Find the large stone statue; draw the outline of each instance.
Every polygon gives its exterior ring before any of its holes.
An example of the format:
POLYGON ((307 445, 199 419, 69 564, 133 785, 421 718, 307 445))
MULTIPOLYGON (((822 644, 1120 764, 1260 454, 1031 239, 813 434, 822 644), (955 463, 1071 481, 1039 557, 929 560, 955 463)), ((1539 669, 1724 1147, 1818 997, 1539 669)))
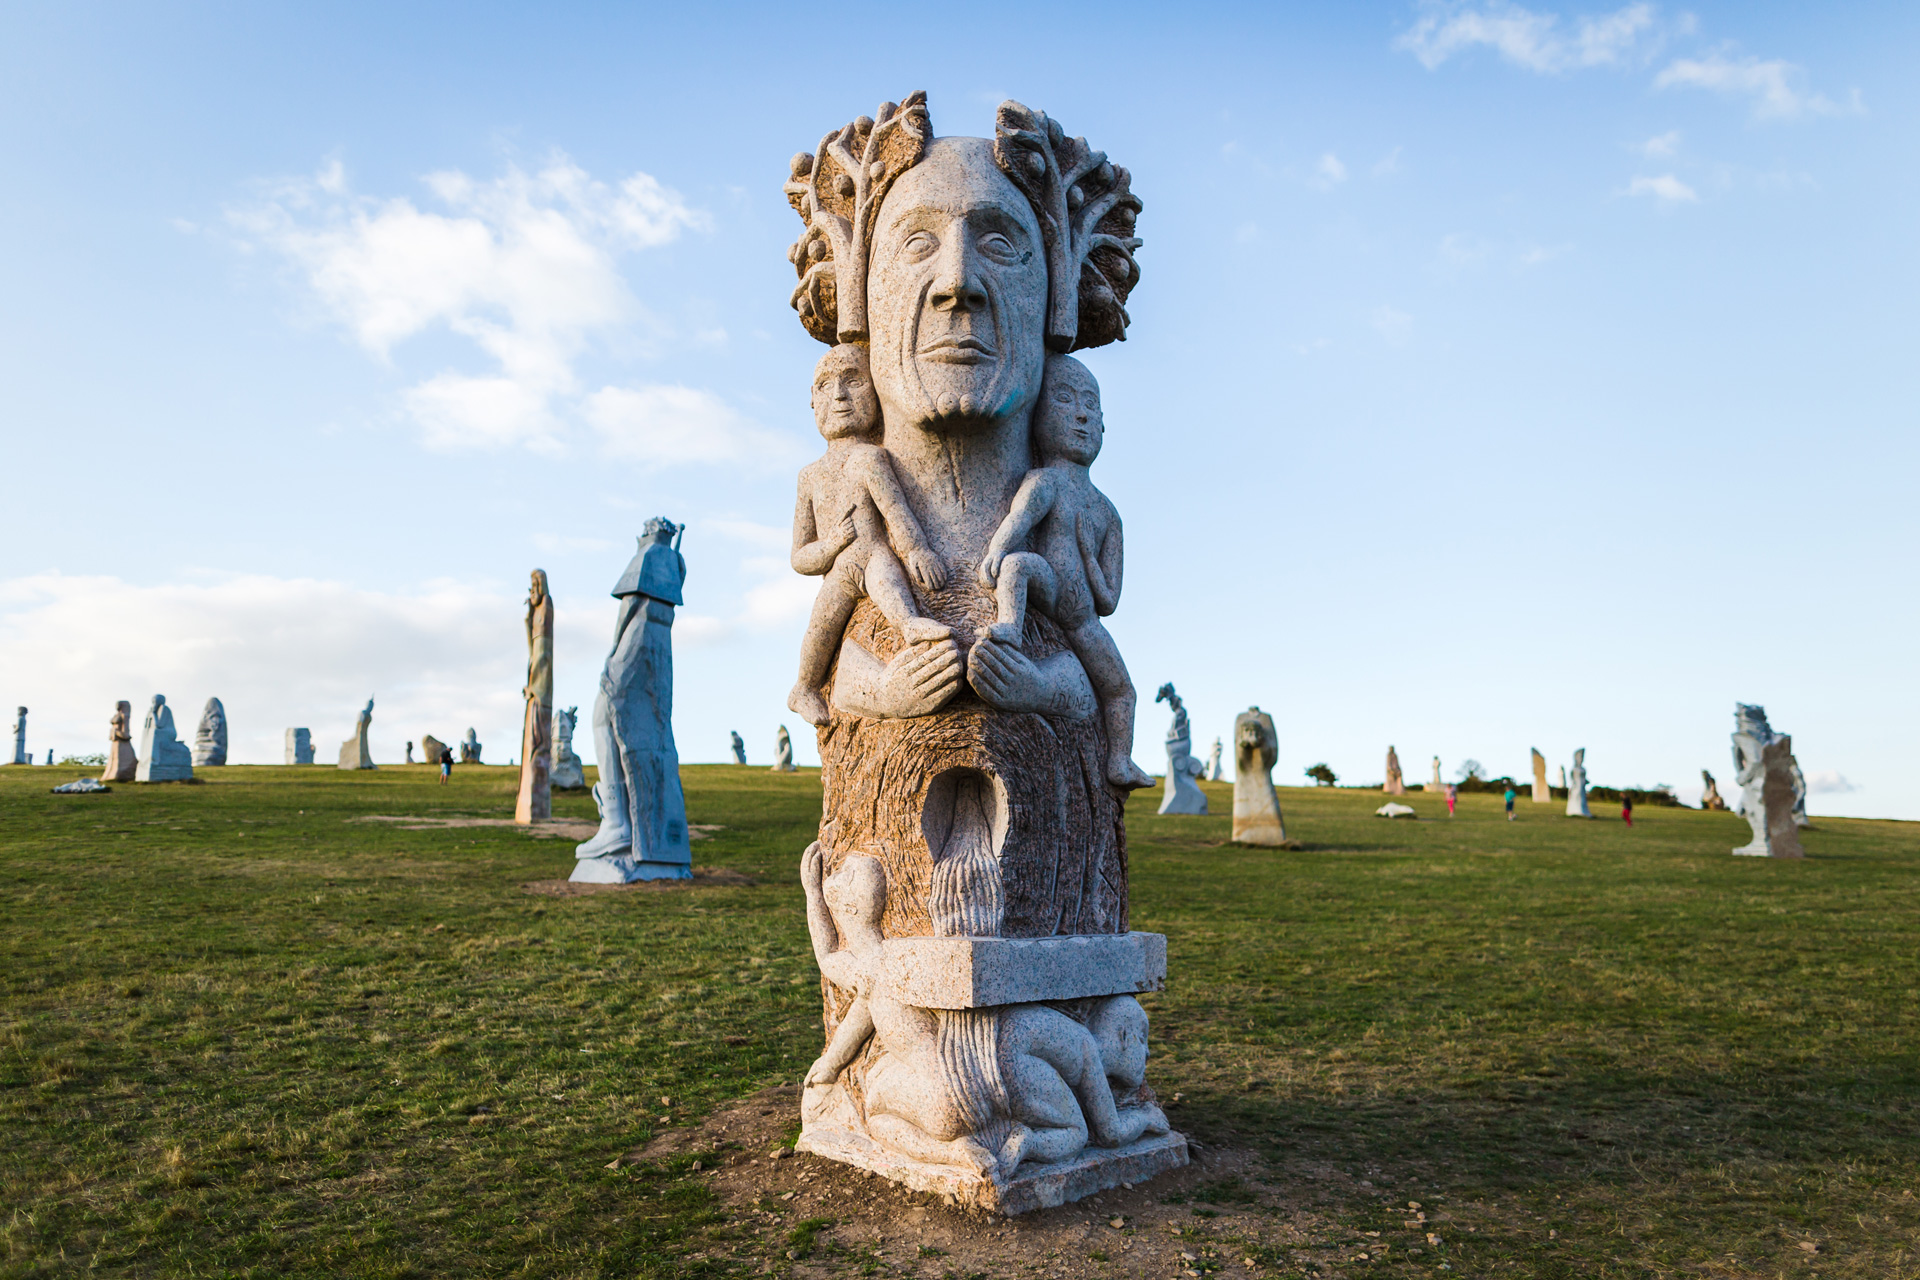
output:
MULTIPOLYGON (((921 93, 830 133, 815 152, 795 157, 786 194, 806 226, 790 256, 799 278, 792 300, 807 331, 830 348, 815 372, 812 403, 828 452, 802 474, 795 524, 794 567, 823 578, 789 705, 817 726, 826 799, 818 841, 801 860, 815 954, 825 977, 825 1050, 805 1077, 802 1148, 977 1207, 1017 1213, 1145 1179, 1187 1158, 1144 1082, 1147 1020, 1134 995, 1164 981, 1164 938, 1129 933, 1123 808, 1127 791, 1150 782, 1130 758, 1135 691, 1104 623, 1121 595, 1123 550, 1119 516, 1088 475, 1104 434, 1097 383, 1067 352, 1119 339, 1136 271, 1129 176, 1042 114, 1004 103, 994 139, 934 138, 921 93)), ((1183 750, 1185 786, 1200 769, 1183 750)))
POLYGON ((786 726, 782 725, 778 729, 776 741, 776 760, 771 770, 775 772, 796 772, 793 760, 793 749, 790 735, 786 726))
POLYGON ((1736 703, 1732 750, 1737 784, 1743 788, 1739 809, 1747 819, 1754 835, 1751 844, 1732 850, 1735 855, 1786 858, 1805 857, 1794 818, 1795 794, 1794 765, 1790 735, 1776 734, 1769 726, 1763 706, 1736 703))
POLYGON ((144 720, 134 779, 142 783, 190 780, 193 776, 191 749, 178 740, 171 709, 166 705, 164 696, 155 694, 144 720))
POLYGON ((1706 811, 1727 811, 1728 805, 1718 790, 1716 781, 1710 772, 1704 769, 1701 772, 1704 785, 1701 808, 1706 811))
POLYGON ((734 764, 742 766, 747 764, 745 744, 740 734, 736 731, 730 731, 730 747, 734 764))
POLYGON ((1202 765, 1191 756, 1191 732, 1188 716, 1170 681, 1157 691, 1155 702, 1167 701, 1174 715, 1166 736, 1167 768, 1162 801, 1158 809, 1159 814, 1202 815, 1209 813, 1207 797, 1194 781, 1202 775, 1202 765))
POLYGON ((284 741, 285 763, 289 765, 309 765, 314 763, 315 756, 310 730, 304 727, 286 729, 284 741))
POLYGON ((442 762, 442 756, 450 750, 448 745, 430 734, 424 734, 420 740, 420 748, 424 763, 438 767, 442 762))
POLYGON ((1232 836, 1233 843, 1270 847, 1298 847, 1286 834, 1271 771, 1277 759, 1277 737, 1271 716, 1254 706, 1236 717, 1234 728, 1236 759, 1232 836))
POLYGON ((1567 773, 1567 789, 1566 816, 1585 818, 1591 818, 1587 792, 1587 772, 1584 766, 1584 747, 1575 751, 1572 768, 1567 773))
POLYGON ((1531 748, 1532 794, 1532 803, 1550 803, 1552 798, 1547 775, 1547 765, 1544 755, 1536 748, 1531 748))
POLYGON ((357 717, 354 735, 342 743, 338 756, 338 767, 343 770, 369 770, 377 768, 372 759, 369 739, 374 700, 372 697, 357 717))
POLYGON ((136 779, 137 759, 131 740, 131 703, 123 700, 116 703, 116 709, 110 720, 109 744, 100 780, 106 783, 132 781, 136 779))
POLYGON ((1407 791, 1402 770, 1395 748, 1390 744, 1386 760, 1386 780, 1382 791, 1387 794, 1404 795, 1407 791))
POLYGON ((583 762, 573 748, 573 737, 577 723, 577 706, 554 711, 553 720, 553 764, 551 783, 553 789, 566 791, 583 790, 586 786, 583 762))
POLYGON ((192 762, 195 767, 208 766, 224 766, 227 760, 228 748, 228 728, 223 705, 218 697, 210 697, 206 703, 196 731, 192 753, 192 762))
POLYGON ((663 517, 648 520, 637 552, 611 594, 620 602, 613 644, 602 673, 592 719, 600 780, 592 792, 602 818, 598 833, 577 848, 574 881, 609 883, 692 878, 689 836, 672 723, 673 680, 671 630, 687 570, 676 538, 684 529, 663 517))
POLYGON ((477 737, 477 729, 470 726, 465 737, 459 744, 459 762, 465 764, 483 764, 481 755, 482 746, 477 737))
POLYGON ((554 611, 544 570, 533 569, 527 605, 526 626, 529 654, 527 679, 523 688, 524 716, 519 785, 514 822, 524 825, 551 819, 553 663, 553 637, 554 611))
POLYGON ((31 759, 26 748, 26 727, 28 708, 20 705, 17 709, 16 721, 14 727, 14 744, 12 764, 19 765, 30 765, 31 759))
POLYGON ((1444 792, 1445 784, 1442 775, 1442 763, 1440 757, 1434 756, 1431 762, 1431 777, 1424 790, 1430 793, 1444 792))
POLYGON ((1790 757, 1790 766, 1794 789, 1793 819, 1797 828, 1806 828, 1811 824, 1806 809, 1807 783, 1803 772, 1795 759, 1790 757))
POLYGON ((1223 754, 1223 742, 1217 736, 1213 743, 1203 769, 1203 780, 1218 782, 1224 778, 1223 754))

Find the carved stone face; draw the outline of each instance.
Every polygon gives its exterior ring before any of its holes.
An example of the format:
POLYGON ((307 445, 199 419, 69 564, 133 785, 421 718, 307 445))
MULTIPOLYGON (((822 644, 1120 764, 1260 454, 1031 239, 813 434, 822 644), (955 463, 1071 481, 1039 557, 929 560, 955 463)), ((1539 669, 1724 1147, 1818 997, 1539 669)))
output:
POLYGON ((1027 200, 997 168, 987 139, 946 137, 931 144, 922 160, 894 183, 876 218, 871 249, 868 298, 873 378, 890 421, 945 429, 973 427, 1026 415, 1037 395, 1044 354, 1044 326, 1048 292, 1046 260, 1038 223, 1027 200))
POLYGON ((1081 465, 1090 465, 1097 457, 1103 444, 1104 430, 1098 385, 1090 372, 1078 360, 1059 355, 1048 357, 1041 399, 1033 419, 1034 444, 1042 459, 1063 458, 1081 465))
POLYGON ((812 408, 821 434, 828 440, 864 437, 878 432, 881 422, 879 403, 874 392, 866 355, 857 345, 843 344, 832 349, 817 363, 812 390, 812 408))

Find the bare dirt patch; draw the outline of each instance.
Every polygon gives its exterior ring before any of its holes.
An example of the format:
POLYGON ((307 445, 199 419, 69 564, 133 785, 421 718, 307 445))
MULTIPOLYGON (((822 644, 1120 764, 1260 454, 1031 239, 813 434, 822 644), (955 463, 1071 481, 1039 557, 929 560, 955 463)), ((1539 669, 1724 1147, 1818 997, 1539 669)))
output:
POLYGON ((565 880, 544 880, 523 883, 520 887, 526 893, 561 898, 583 896, 597 893, 701 887, 748 887, 757 884, 757 880, 731 868, 719 867, 695 867, 691 880, 653 880, 622 884, 596 883, 578 883, 565 880))
POLYGON ((1429 1224, 1393 1233, 1411 1239, 1390 1241, 1340 1224, 1334 1201, 1371 1198, 1369 1190, 1329 1167, 1280 1168, 1251 1151, 1195 1143, 1190 1165, 1134 1188, 1115 1189, 1072 1204, 1011 1218, 966 1210, 840 1164, 789 1149, 798 1125, 799 1089, 782 1085, 763 1091, 691 1128, 670 1130, 608 1166, 634 1171, 675 1168, 704 1181, 716 1200, 732 1211, 736 1248, 708 1248, 713 1259, 759 1255, 771 1271, 812 1278, 853 1274, 939 1278, 1036 1274, 1070 1277, 1320 1274, 1331 1279, 1382 1261, 1445 1257, 1423 1238, 1429 1224))

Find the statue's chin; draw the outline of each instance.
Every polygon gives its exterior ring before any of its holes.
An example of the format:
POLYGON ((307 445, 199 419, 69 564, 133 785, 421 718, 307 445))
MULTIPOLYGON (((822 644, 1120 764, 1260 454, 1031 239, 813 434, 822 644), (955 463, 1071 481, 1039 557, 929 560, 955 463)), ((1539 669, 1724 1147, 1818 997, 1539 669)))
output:
POLYGON ((992 424, 1007 416, 1018 397, 1011 393, 1013 379, 1005 362, 996 360, 965 364, 923 358, 910 362, 907 392, 913 417, 929 429, 945 432, 978 429, 992 424))

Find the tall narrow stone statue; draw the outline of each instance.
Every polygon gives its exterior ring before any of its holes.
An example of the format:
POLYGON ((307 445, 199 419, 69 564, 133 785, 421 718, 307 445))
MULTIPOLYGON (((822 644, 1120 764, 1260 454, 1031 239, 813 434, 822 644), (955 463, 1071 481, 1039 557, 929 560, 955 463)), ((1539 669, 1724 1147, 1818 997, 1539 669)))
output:
POLYGON ((1430 780, 1425 789, 1429 793, 1444 792, 1445 786, 1442 776, 1442 763, 1440 757, 1436 756, 1432 758, 1430 780))
POLYGON ((775 772, 795 772, 792 743, 787 726, 781 725, 778 729, 776 744, 776 760, 771 769, 775 772))
POLYGON ((1383 789, 1384 794, 1403 795, 1407 793, 1402 770, 1395 748, 1390 744, 1386 761, 1386 779, 1383 789))
POLYGON ((1567 775, 1567 789, 1566 816, 1585 818, 1591 818, 1587 792, 1587 772, 1584 766, 1584 747, 1575 751, 1572 766, 1567 775))
POLYGON ((338 755, 338 767, 343 770, 370 770, 376 768, 371 756, 370 743, 370 726, 375 699, 371 698, 357 717, 354 735, 342 743, 338 755))
POLYGON ((131 740, 131 703, 123 700, 116 703, 116 709, 110 720, 109 746, 100 780, 107 783, 132 781, 136 779, 137 759, 131 740))
POLYGON ((1704 769, 1701 771, 1704 787, 1701 806, 1703 811, 1727 811, 1728 805, 1718 790, 1716 781, 1710 772, 1704 769))
POLYGON ((314 763, 315 758, 310 729, 302 728, 286 728, 284 741, 285 763, 289 765, 309 765, 314 763))
POLYGON ((519 787, 515 813, 515 822, 524 825, 551 819, 553 663, 553 634, 554 612, 545 572, 537 568, 532 571, 527 607, 526 625, 529 653, 527 681, 523 688, 524 718, 519 787))
POLYGON ((459 761, 464 764, 482 764, 481 745, 477 737, 477 730, 470 725, 465 737, 459 744, 459 761))
POLYGON ((171 709, 166 705, 164 696, 155 694, 143 722, 142 734, 134 780, 144 783, 188 780, 193 777, 191 750, 178 739, 171 709))
MULTIPOLYGON (((1163 983, 1164 938, 1129 932, 1123 807, 1128 791, 1150 782, 1130 759, 1135 690, 1104 623, 1121 596, 1123 551, 1119 516, 1088 474, 1105 434, 1097 382, 1069 352, 1118 340, 1136 275, 1130 176, 1039 112, 1003 103, 994 139, 933 138, 923 93, 838 129, 794 160, 786 193, 805 227, 791 254, 801 324, 829 349, 815 373, 812 399, 828 453, 802 475, 795 525, 795 568, 823 577, 790 704, 818 728, 826 800, 819 835, 800 865, 815 956, 825 978, 824 1049, 805 1077, 800 1147, 974 1207, 1012 1213, 1071 1200, 1184 1163, 1186 1149, 1145 1086, 1147 1019, 1135 995, 1163 983)), ((1180 779, 1190 791, 1199 769, 1178 703, 1180 779)))
POLYGON ((1547 765, 1544 755, 1536 748, 1531 748, 1532 803, 1550 803, 1552 798, 1547 776, 1547 765))
POLYGON ((613 644, 601 677, 592 720, 600 780, 592 792, 602 818, 598 833, 577 848, 573 881, 609 883, 692 878, 689 836, 672 723, 673 682, 671 632, 687 569, 675 538, 683 528, 664 518, 649 519, 638 550, 611 594, 620 602, 613 644))
POLYGON ((208 766, 217 767, 226 765, 228 750, 228 728, 223 706, 219 698, 211 696, 206 703, 196 731, 192 753, 192 761, 195 767, 208 766))
POLYGON ((1203 778, 1208 781, 1218 782, 1223 780, 1223 742, 1217 736, 1213 743, 1203 770, 1203 778))
POLYGON ((747 765, 747 757, 744 741, 738 731, 730 731, 730 747, 734 764, 742 766, 747 765))
POLYGON ((553 722, 553 765, 551 784, 553 789, 566 791, 583 790, 586 786, 583 762, 573 748, 573 737, 577 723, 577 706, 554 711, 553 722))
POLYGON ((26 746, 26 727, 28 708, 20 705, 17 709, 16 721, 14 727, 14 743, 12 765, 26 765, 31 763, 26 746))
POLYGON ((1271 771, 1277 759, 1277 737, 1271 716, 1254 706, 1236 717, 1234 729, 1236 752, 1232 838, 1233 843, 1269 847, 1298 847, 1286 834, 1271 771))
POLYGON ((1187 713, 1172 684, 1167 682, 1158 690, 1155 701, 1167 701, 1173 713, 1173 719, 1166 736, 1167 767, 1162 801, 1158 809, 1159 814, 1202 815, 1209 813, 1207 797, 1194 781, 1202 774, 1202 767, 1191 755, 1191 731, 1187 713))
POLYGON ((1807 783, 1803 772, 1795 759, 1791 759, 1790 766, 1794 789, 1793 817, 1796 828, 1805 828, 1811 824, 1806 809, 1807 783))
POLYGON ((1794 817, 1795 795, 1791 738, 1771 730, 1763 706, 1736 703, 1732 750, 1737 784, 1743 788, 1739 809, 1750 825, 1754 839, 1748 845, 1731 850, 1737 856, 1804 858, 1794 817))

